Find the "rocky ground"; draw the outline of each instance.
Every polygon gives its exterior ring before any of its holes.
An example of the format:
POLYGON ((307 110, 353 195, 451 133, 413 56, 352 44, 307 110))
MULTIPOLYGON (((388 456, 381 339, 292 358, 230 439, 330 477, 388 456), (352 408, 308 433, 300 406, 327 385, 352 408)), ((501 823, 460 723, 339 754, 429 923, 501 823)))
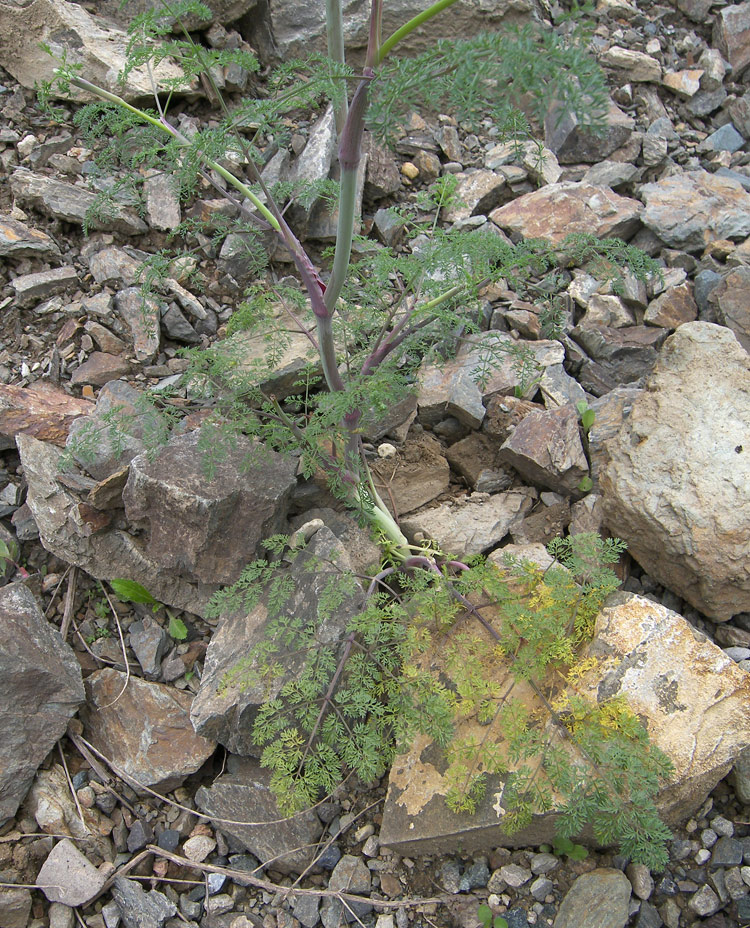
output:
MULTIPOLYGON (((592 138, 568 121, 548 130, 543 160, 498 143, 492 124, 473 134, 447 115, 409 120, 394 154, 369 145, 362 228, 375 241, 398 243, 401 230, 387 206, 407 201, 443 172, 456 174, 463 205, 444 212, 440 221, 462 229, 491 224, 509 236, 560 239, 572 229, 627 238, 663 263, 663 279, 613 292, 584 267, 569 270, 565 333, 558 342, 542 339, 538 305, 502 287, 487 293, 487 330, 440 368, 424 363, 413 400, 368 434, 377 476, 410 534, 421 532, 465 554, 538 545, 565 531, 607 530, 629 542, 622 597, 608 607, 600 638, 618 657, 611 677, 648 720, 651 735, 675 760, 670 864, 658 875, 605 850, 577 860, 551 854, 539 834, 522 847, 498 847, 491 807, 458 826, 436 811, 441 777, 426 761, 418 774, 431 786, 427 804, 414 803, 410 758, 370 789, 349 784, 309 814, 281 823, 246 738, 254 693, 217 694, 227 669, 253 638, 243 616, 208 622, 204 607, 219 583, 232 581, 266 535, 312 522, 312 550, 365 567, 376 555, 371 543, 316 484, 297 480, 295 462, 279 457, 240 475, 250 449, 240 445, 209 481, 202 467, 200 399, 183 391, 167 401, 189 420, 154 459, 141 452, 155 423, 137 404, 142 389, 175 387, 185 366, 179 347, 215 344, 247 283, 241 241, 231 234, 217 247, 207 239, 197 259, 207 285, 198 293, 176 271, 143 317, 137 268, 185 215, 208 216, 221 207, 208 187, 182 207, 160 177, 145 179, 141 213, 128 204, 84 238, 91 152, 39 111, 31 85, 45 65, 34 59, 40 23, 61 23, 103 75, 113 63, 115 2, 85 4, 95 21, 61 0, 49 0, 43 16, 23 24, 21 7, 0 5, 0 229, 2 334, 0 338, 0 538, 7 547, 0 598, 0 822, 0 928, 202 925, 207 928, 460 925, 475 928, 483 900, 512 927, 599 928, 750 925, 750 675, 750 465, 750 154, 750 5, 681 0, 675 5, 601 0, 592 46, 611 79, 611 120, 605 135, 592 138), (523 341, 534 354, 540 374, 518 392, 516 372, 501 367, 481 391, 470 377, 483 342, 523 341), (97 579, 137 579, 165 606, 122 604, 97 579), (117 449, 105 426, 113 405, 132 409, 133 435, 117 449), (88 456, 80 450, 87 423, 105 424, 88 456), (585 436, 574 405, 584 400, 596 413, 585 436), (79 466, 61 473, 58 460, 66 446, 79 466)), ((213 2, 218 18, 203 38, 216 47, 248 41, 265 54, 299 52, 298 16, 281 2, 263 17, 246 3, 213 2)), ((296 122, 289 150, 268 151, 267 176, 327 176, 334 148, 330 113, 296 122)), ((314 244, 330 237, 330 218, 315 208, 298 226, 314 244)), ((293 342, 278 371, 278 393, 307 359, 293 342)), ((182 126, 211 120, 210 103, 203 98, 182 106, 182 126)), ((225 73, 227 99, 248 87, 248 74, 225 73)), ((294 607, 315 609, 315 589, 303 589, 294 607)), ((464 10, 461 28, 477 27, 464 10)))

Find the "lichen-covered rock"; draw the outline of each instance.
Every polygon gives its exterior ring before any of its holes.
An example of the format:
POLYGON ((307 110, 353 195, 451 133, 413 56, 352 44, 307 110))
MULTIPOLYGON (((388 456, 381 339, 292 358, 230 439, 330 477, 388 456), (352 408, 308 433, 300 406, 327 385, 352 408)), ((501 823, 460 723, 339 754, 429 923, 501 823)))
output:
POLYGON ((617 434, 607 440, 606 451, 609 460, 600 477, 606 524, 613 534, 625 540, 632 555, 650 575, 716 621, 725 621, 738 612, 750 610, 750 450, 747 443, 750 418, 750 376, 748 356, 729 329, 701 321, 681 325, 665 343, 644 391, 633 400, 631 411, 617 434))

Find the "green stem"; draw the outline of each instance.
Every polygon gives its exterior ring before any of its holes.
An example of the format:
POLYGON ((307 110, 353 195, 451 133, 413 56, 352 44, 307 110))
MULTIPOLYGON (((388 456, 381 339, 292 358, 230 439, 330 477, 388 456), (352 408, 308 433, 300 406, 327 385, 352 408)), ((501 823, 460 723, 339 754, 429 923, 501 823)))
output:
MULTIPOLYGON (((345 64, 345 56, 343 26, 343 18, 341 0, 326 0, 326 24, 328 57, 339 64, 345 64)), ((335 108, 335 118, 337 134, 340 136, 345 123, 348 109, 346 82, 342 79, 343 88, 342 97, 335 108)))
POLYGON ((392 34, 380 47, 378 58, 378 63, 382 62, 397 44, 412 32, 431 19, 452 5, 457 0, 439 0, 425 10, 414 17, 392 34))
MULTIPOLYGON (((183 142, 176 130, 160 119, 130 104, 122 98, 82 78, 76 77, 71 79, 70 83, 82 90, 89 92, 108 102, 114 103, 132 113, 142 120, 164 132, 187 146, 187 139, 183 142)), ((276 217, 249 188, 231 173, 216 162, 199 152, 201 160, 247 198, 275 231, 281 232, 281 227, 276 217)))
POLYGON ((325 294, 325 302, 328 309, 333 312, 337 300, 342 290, 349 268, 356 216, 356 198, 358 174, 358 170, 342 169, 340 179, 336 243, 331 276, 325 294))

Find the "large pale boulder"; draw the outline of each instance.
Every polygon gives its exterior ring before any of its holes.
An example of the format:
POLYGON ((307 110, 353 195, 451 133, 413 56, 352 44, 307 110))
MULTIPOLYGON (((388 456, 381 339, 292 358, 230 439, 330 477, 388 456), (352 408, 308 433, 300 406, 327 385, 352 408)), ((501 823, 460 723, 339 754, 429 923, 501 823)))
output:
POLYGON ((600 476, 605 522, 613 534, 627 541, 630 553, 650 575, 716 621, 726 621, 736 613, 750 610, 750 443, 747 436, 750 423, 750 371, 747 354, 729 329, 701 321, 684 324, 666 341, 644 391, 634 398, 631 410, 618 432, 607 441, 608 461, 600 476))
MULTIPOLYGON (((92 16, 78 4, 61 0, 33 0, 19 3, 14 0, 0 0, 0 60, 16 80, 25 87, 33 88, 43 81, 52 81, 61 56, 66 53, 68 63, 83 65, 83 75, 87 80, 130 99, 152 95, 151 82, 145 65, 130 72, 123 88, 118 81, 118 74, 126 65, 128 36, 125 31, 92 16), (51 54, 43 50, 42 43, 48 44, 51 54)), ((155 81, 180 78, 183 72, 168 58, 154 67, 155 81)))
MULTIPOLYGON (((746 712, 750 693, 750 676, 678 614, 643 597, 618 592, 610 597, 597 619, 593 637, 583 656, 591 659, 588 669, 574 685, 576 693, 594 704, 621 698, 645 725, 651 741, 671 759, 674 775, 657 797, 657 808, 667 824, 673 827, 685 821, 705 800, 712 789, 730 770, 750 740, 750 715, 746 712)), ((504 832, 503 779, 490 776, 488 788, 474 815, 450 812, 444 801, 449 788, 444 755, 427 736, 419 735, 392 766, 380 835, 381 843, 404 855, 451 853, 459 843, 464 852, 485 852, 498 845, 523 847, 553 840, 555 812, 535 815, 529 826, 511 835, 504 832)), ((517 680, 513 692, 531 712, 546 718, 551 745, 565 746, 539 697, 524 680, 517 680)), ((491 739, 502 750, 508 749, 502 724, 497 717, 489 726, 480 726, 473 718, 459 724, 457 737, 474 734, 481 740, 491 739)), ((511 679, 507 665, 499 662, 492 675, 500 693, 507 692, 511 679)), ((554 703, 565 694, 559 687, 546 697, 554 703)), ((433 653, 430 662, 440 667, 441 654, 433 653)), ((546 774, 537 773, 543 784, 546 774)), ((569 693, 574 684, 566 684, 569 693)))

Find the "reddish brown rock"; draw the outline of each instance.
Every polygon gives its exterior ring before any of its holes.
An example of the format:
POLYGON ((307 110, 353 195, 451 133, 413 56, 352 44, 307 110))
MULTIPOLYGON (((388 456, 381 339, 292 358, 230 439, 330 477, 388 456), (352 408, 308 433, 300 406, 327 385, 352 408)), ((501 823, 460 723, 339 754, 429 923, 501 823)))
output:
POLYGON ((102 386, 110 381, 115 380, 128 374, 131 368, 130 363, 121 357, 115 356, 101 352, 92 352, 88 359, 74 371, 71 377, 71 383, 75 385, 82 385, 87 384, 95 386, 102 386))
POLYGON ((426 432, 407 439, 405 445, 395 456, 375 461, 371 467, 377 490, 390 509, 398 516, 411 512, 434 499, 449 488, 450 467, 442 452, 442 445, 426 432))
POLYGON ((126 682, 125 674, 109 667, 91 675, 87 681, 88 704, 82 715, 87 739, 135 781, 145 786, 168 790, 175 788, 189 775, 197 771, 214 751, 215 743, 195 733, 189 717, 193 694, 135 677, 126 682))
POLYGON ((684 323, 697 320, 698 308, 693 296, 693 285, 686 282, 668 290, 659 296, 650 303, 644 316, 644 323, 669 329, 675 329, 684 323))
POLYGON ((711 300, 717 307, 717 313, 718 321, 732 330, 740 343, 746 351, 750 352, 750 267, 740 266, 731 271, 721 283, 711 292, 711 300))
POLYGON ((615 194, 608 188, 594 186, 590 184, 565 182, 551 185, 524 195, 491 213, 490 218, 498 227, 527 238, 542 238, 556 244, 572 233, 586 233, 601 237, 616 237, 627 239, 637 230, 642 206, 638 201, 615 194))
POLYGON ((21 433, 32 435, 41 440, 50 442, 60 447, 64 446, 72 423, 78 418, 93 412, 94 404, 84 399, 76 398, 49 384, 40 383, 29 387, 0 384, 0 434, 12 442, 16 434, 21 433))

